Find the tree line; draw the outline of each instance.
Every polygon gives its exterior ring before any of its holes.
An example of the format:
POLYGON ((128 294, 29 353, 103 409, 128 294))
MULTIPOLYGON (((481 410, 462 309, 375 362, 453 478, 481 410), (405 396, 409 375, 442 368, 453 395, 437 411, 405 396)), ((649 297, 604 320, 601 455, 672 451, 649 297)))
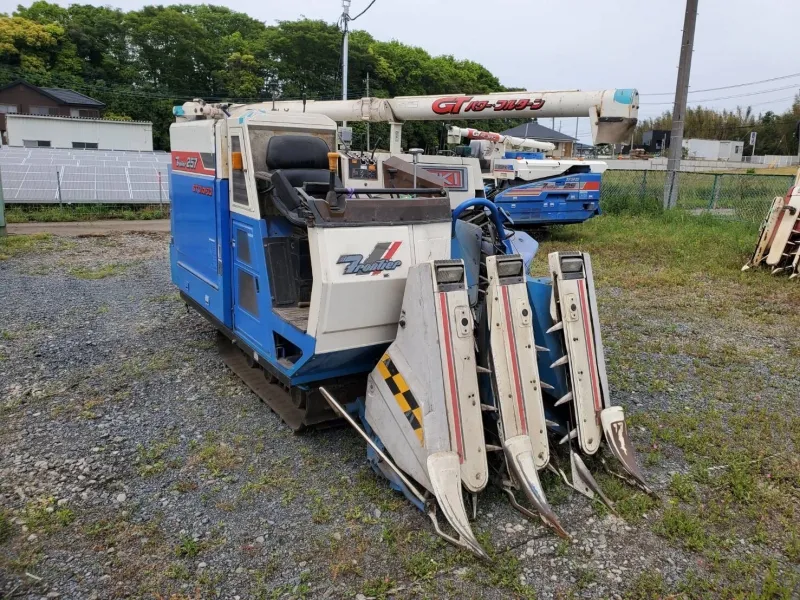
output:
MULTIPOLYGON (((684 126, 684 139, 693 138, 723 140, 745 141, 744 156, 750 156, 752 149, 749 142, 751 132, 757 132, 756 147, 756 155, 798 155, 798 126, 800 126, 800 93, 797 93, 791 107, 779 115, 770 110, 756 115, 750 107, 719 111, 701 107, 687 109, 684 126)), ((672 130, 672 112, 666 111, 659 117, 641 120, 637 126, 635 136, 635 143, 641 143, 644 132, 651 130, 672 130)))
MULTIPOLYGON (((152 121, 155 148, 169 149, 168 128, 173 119, 171 107, 193 98, 247 102, 268 101, 272 99, 341 99, 342 32, 337 25, 317 20, 282 21, 270 26, 243 13, 212 5, 147 6, 135 11, 76 4, 66 7, 40 0, 27 7, 19 6, 12 15, 0 15, 0 86, 20 78, 35 85, 72 88, 106 103, 108 116, 152 121)), ((476 94, 509 90, 482 64, 449 56, 432 56, 423 49, 394 41, 378 41, 365 31, 355 30, 350 33, 348 98, 366 96, 366 80, 369 75, 369 95, 383 97, 410 95, 463 93, 476 94)), ((785 154, 798 151, 792 128, 800 116, 800 96, 787 114, 766 113, 756 116, 749 110, 719 112, 708 109, 690 109, 687 118, 687 136, 745 140, 751 128, 758 131, 758 152, 785 154)), ((415 122, 403 126, 404 146, 434 150, 442 144, 444 127, 441 123, 415 122)), ((637 142, 646 129, 671 129, 671 116, 667 113, 660 117, 643 121, 637 129, 637 142)), ((520 118, 482 122, 481 129, 500 131, 521 123, 520 118)), ((373 124, 371 142, 388 146, 388 125, 373 124)), ((364 123, 355 123, 355 145, 364 147, 364 123)))
MULTIPOLYGON (((148 6, 128 13, 116 8, 73 4, 67 8, 41 0, 28 7, 19 6, 12 16, 0 16, 0 85, 22 78, 36 85, 71 88, 104 102, 110 115, 154 122, 154 146, 168 149, 168 128, 173 119, 172 106, 193 98, 250 102, 274 99, 341 99, 342 32, 337 25, 316 20, 283 21, 270 26, 226 7, 207 5, 148 6)), ((365 31, 355 30, 350 33, 348 98, 366 96, 366 80, 369 73, 369 94, 380 97, 461 92, 477 94, 507 90, 491 72, 478 63, 449 56, 432 56, 424 50, 395 41, 378 41, 365 31)), ((444 126, 434 123, 408 123, 403 129, 405 146, 438 147, 444 126)), ((373 124, 370 139, 388 146, 388 125, 373 124)), ((521 120, 505 119, 486 125, 504 129, 520 124, 521 120)), ((356 144, 363 143, 364 125, 359 123, 354 134, 356 144)))

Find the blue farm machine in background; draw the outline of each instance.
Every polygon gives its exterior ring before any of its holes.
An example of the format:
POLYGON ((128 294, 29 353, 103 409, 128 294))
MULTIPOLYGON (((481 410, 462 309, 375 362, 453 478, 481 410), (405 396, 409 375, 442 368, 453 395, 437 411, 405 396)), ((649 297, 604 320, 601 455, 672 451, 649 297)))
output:
POLYGON ((549 255, 547 279, 527 275, 538 246, 528 234, 508 230, 496 204, 484 198, 468 198, 455 205, 441 178, 393 155, 378 163, 356 163, 336 150, 337 125, 328 115, 271 109, 271 105, 212 105, 196 100, 174 109, 178 121, 171 126, 171 274, 183 300, 216 327, 223 361, 295 431, 346 421, 366 440, 369 465, 430 518, 437 533, 449 542, 487 558, 468 522, 486 485, 499 485, 519 512, 548 524, 559 535, 568 537, 544 495, 538 472, 550 468, 574 490, 612 505, 599 488, 584 459, 599 453, 617 457, 623 478, 649 492, 629 438, 622 408, 611 403, 589 255, 558 251, 549 255), (344 185, 353 173, 368 182, 383 181, 386 187, 344 185), (452 529, 440 528, 440 515, 452 529), (464 491, 473 505, 468 514, 464 491), (517 502, 520 491, 528 506, 517 502))
POLYGON ((546 227, 551 225, 580 223, 600 213, 600 194, 602 174, 607 168, 606 163, 595 160, 546 158, 544 152, 556 149, 552 143, 466 128, 450 127, 448 131, 448 142, 454 144, 463 139, 470 140, 469 155, 478 158, 485 184, 484 193, 516 227, 529 229, 546 227))

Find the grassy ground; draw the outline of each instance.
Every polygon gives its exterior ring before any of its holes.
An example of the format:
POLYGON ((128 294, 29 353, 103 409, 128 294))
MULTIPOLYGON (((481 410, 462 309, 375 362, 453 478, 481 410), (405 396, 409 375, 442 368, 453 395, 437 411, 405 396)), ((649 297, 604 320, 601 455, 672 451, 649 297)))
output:
MULTIPOLYGON (((333 582, 336 598, 540 598, 563 600, 616 596, 631 600, 666 598, 761 600, 798 597, 800 590, 800 471, 799 326, 800 282, 740 269, 756 241, 756 225, 669 213, 656 216, 603 216, 581 225, 558 228, 543 242, 533 270, 543 275, 548 251, 576 249, 592 253, 612 397, 625 408, 639 457, 662 497, 656 502, 591 466, 625 522, 604 531, 603 546, 591 529, 608 520, 605 509, 574 494, 548 474, 543 477, 549 499, 577 536, 574 543, 561 542, 548 532, 532 535, 537 549, 552 544, 553 550, 530 557, 525 551, 530 531, 506 535, 497 526, 515 522, 498 491, 489 489, 480 500, 483 511, 475 530, 495 561, 483 564, 432 537, 430 525, 363 465, 363 443, 348 429, 295 437, 266 414, 231 373, 221 370, 212 339, 199 319, 165 307, 179 304, 171 287, 155 285, 147 302, 121 304, 141 286, 136 267, 122 268, 112 256, 103 263, 59 265, 83 290, 104 289, 98 296, 81 296, 79 318, 69 331, 83 345, 87 318, 95 330, 105 319, 116 345, 124 339, 124 358, 113 354, 87 371, 72 372, 76 393, 49 406, 43 398, 34 410, 53 411, 75 438, 100 431, 93 426, 114 413, 112 440, 135 414, 136 448, 113 463, 112 441, 87 441, 87 447, 109 445, 108 452, 80 454, 95 456, 115 479, 112 496, 124 489, 137 507, 101 520, 83 504, 54 505, 49 497, 0 510, 0 573, 42 573, 45 555, 81 563, 74 548, 91 548, 100 555, 76 572, 98 571, 116 547, 110 574, 120 597, 211 598, 235 590, 244 598, 315 598, 333 582), (280 542, 279 559, 263 553, 257 535, 267 530, 280 542), (198 507, 209 520, 200 539, 192 538, 198 507), (167 399, 169 411, 141 406, 142 398, 167 399), (190 379, 196 387, 179 393, 169 382, 190 379), (289 509, 298 534, 280 528, 289 509), (617 566, 627 568, 613 584, 608 577, 617 566), (154 346, 136 346, 133 330, 154 346), (297 573, 297 581, 281 577, 286 571, 297 573), (177 498, 165 509, 160 505, 168 496, 177 498), (114 288, 91 288, 113 280, 114 288), (587 538, 594 539, 595 549, 584 548, 587 538), (227 523, 225 536, 216 529, 227 523)), ((16 236, 0 244, 9 265, 57 238, 16 236)), ((0 343, 9 346, 8 362, 31 332, 1 324, 0 343)), ((8 405, 2 419, 44 427, 31 406, 8 405)), ((116 239, 94 239, 87 253, 96 258, 116 239)), ((72 389, 70 381, 58 381, 56 390, 72 389)), ((27 356, 38 363, 38 345, 27 356)))
MULTIPOLYGON (((678 180, 678 207, 686 209, 723 209, 736 220, 757 223, 763 219, 774 197, 785 195, 793 181, 793 177, 773 174, 763 175, 680 172, 678 180)), ((605 172, 602 183, 601 206, 606 213, 654 214, 661 210, 666 176, 666 171, 640 171, 610 170, 605 172)))
POLYGON ((116 205, 89 204, 85 205, 70 205, 62 207, 54 205, 15 205, 6 207, 6 222, 11 223, 88 221, 106 219, 141 220, 163 219, 169 217, 169 208, 156 205, 116 205))
POLYGON ((6 236, 0 237, 0 261, 6 260, 23 253, 38 251, 46 251, 55 248, 59 242, 53 238, 50 234, 36 234, 27 236, 6 236))
POLYGON ((727 173, 738 174, 772 175, 780 175, 795 176, 798 170, 798 166, 784 166, 786 167, 764 168, 749 168, 733 169, 725 172, 727 173))
MULTIPOLYGON (((800 557, 800 398, 797 393, 800 346, 795 333, 800 325, 798 283, 763 272, 739 272, 756 240, 756 227, 745 224, 670 213, 659 218, 603 217, 580 226, 559 229, 542 246, 540 252, 578 248, 591 253, 594 263, 612 388, 638 405, 636 397, 651 397, 652 410, 639 410, 630 416, 631 425, 646 434, 646 442, 638 446, 645 464, 675 464, 672 480, 657 517, 649 521, 652 531, 669 543, 696 553, 698 569, 677 589, 668 590, 659 579, 648 576, 634 583, 630 597, 653 598, 672 593, 694 598, 797 598, 800 557)), ((621 499, 628 502, 631 494, 623 487, 621 499)))

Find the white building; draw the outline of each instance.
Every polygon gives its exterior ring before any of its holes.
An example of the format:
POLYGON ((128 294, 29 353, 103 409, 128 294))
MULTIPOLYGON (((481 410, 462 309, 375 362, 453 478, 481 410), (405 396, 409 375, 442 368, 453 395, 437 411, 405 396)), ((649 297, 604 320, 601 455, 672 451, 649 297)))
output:
POLYGON ((99 119, 13 114, 6 114, 8 146, 29 147, 140 151, 153 151, 152 123, 141 121, 120 121, 99 119))
POLYGON ((691 159, 716 161, 741 162, 743 157, 744 142, 740 141, 720 140, 690 139, 683 139, 683 147, 688 153, 687 158, 691 159))

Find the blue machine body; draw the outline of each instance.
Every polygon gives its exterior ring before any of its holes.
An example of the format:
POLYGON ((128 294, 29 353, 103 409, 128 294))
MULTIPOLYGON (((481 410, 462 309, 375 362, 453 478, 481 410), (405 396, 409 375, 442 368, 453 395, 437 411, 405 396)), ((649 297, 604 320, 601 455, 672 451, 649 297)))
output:
POLYGON ((322 354, 315 354, 315 338, 281 318, 273 310, 265 246, 270 239, 285 237, 293 226, 281 216, 254 219, 229 210, 228 180, 209 175, 180 172, 170 169, 171 219, 172 237, 170 251, 172 281, 196 309, 200 311, 257 361, 264 365, 286 385, 303 387, 310 383, 371 371, 385 349, 385 344, 322 354))
POLYGON ((600 214, 600 191, 602 174, 594 173, 582 173, 564 176, 548 178, 503 189, 492 197, 493 202, 500 208, 516 226, 545 226, 549 225, 579 223, 600 214))

